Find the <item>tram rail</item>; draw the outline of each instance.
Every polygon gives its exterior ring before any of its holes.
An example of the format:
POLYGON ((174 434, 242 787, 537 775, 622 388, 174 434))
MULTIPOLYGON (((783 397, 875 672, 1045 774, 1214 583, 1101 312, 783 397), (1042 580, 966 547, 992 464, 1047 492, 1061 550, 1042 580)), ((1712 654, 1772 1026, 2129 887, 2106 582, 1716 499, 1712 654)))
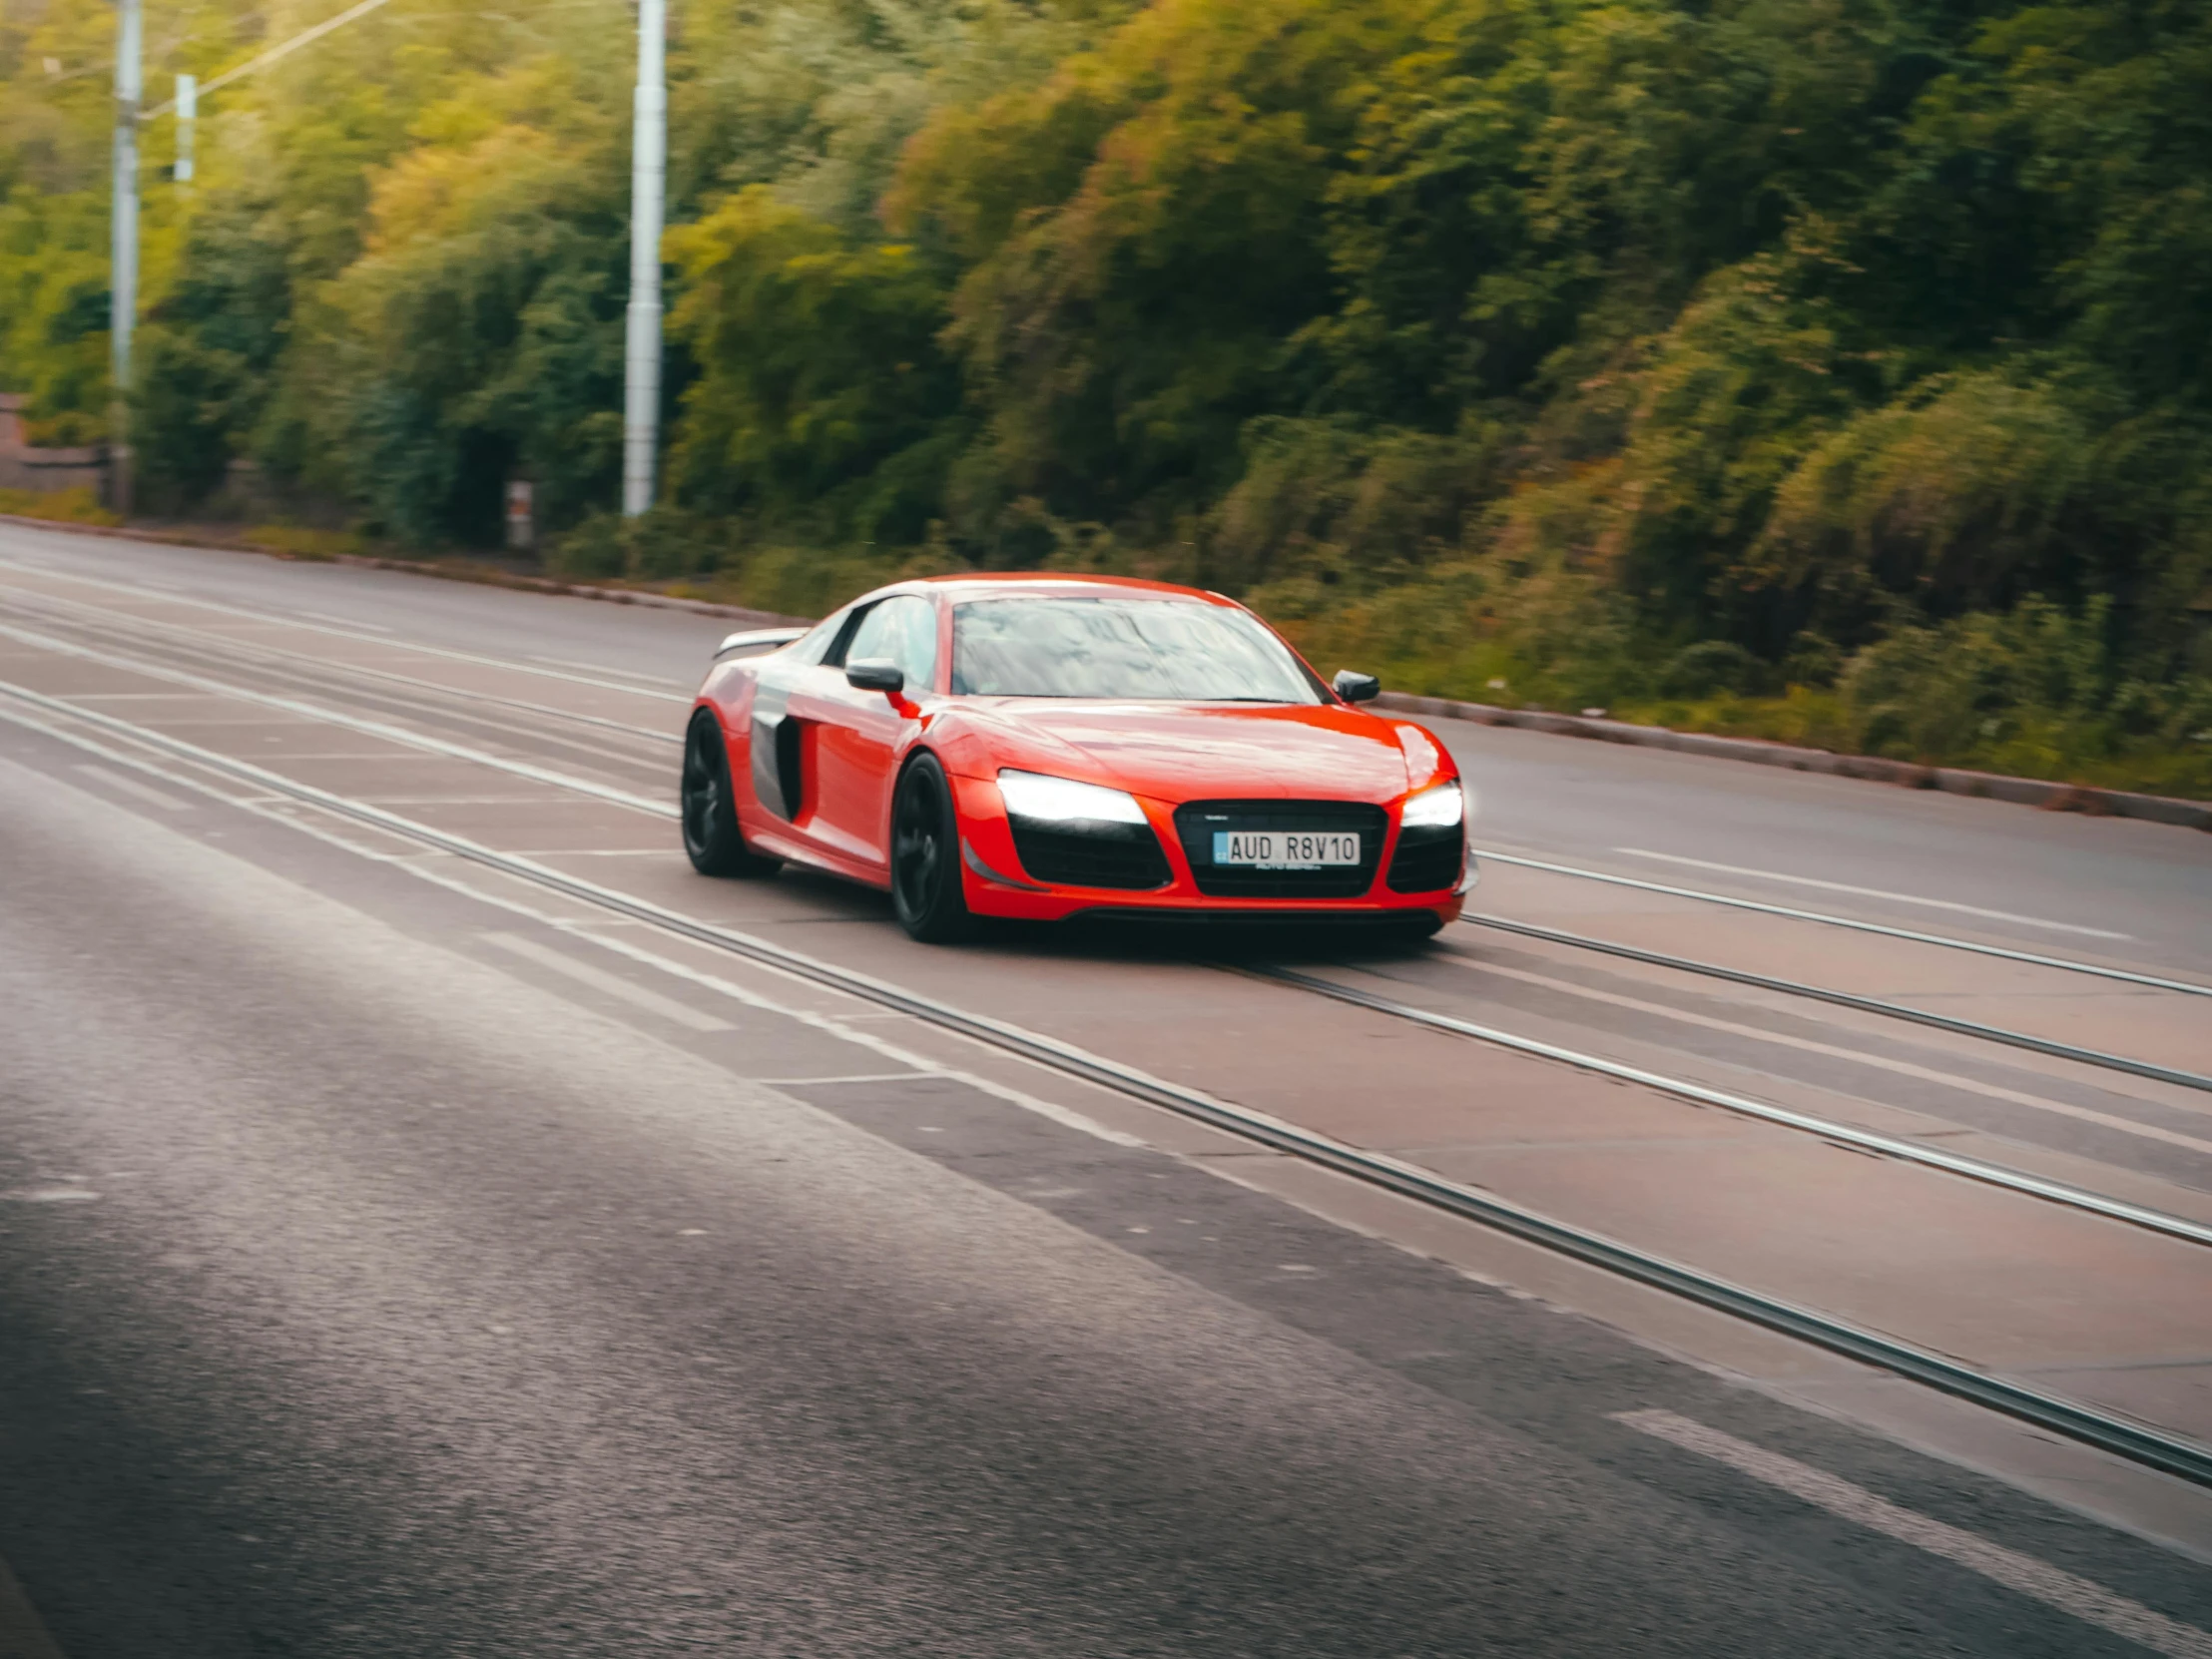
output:
POLYGON ((0 695, 13 704, 0 717, 105 757, 145 765, 82 734, 83 727, 149 752, 475 863, 527 884, 867 1001, 1038 1065, 1534 1243, 1625 1278, 1646 1284, 2202 1485, 2212 1485, 2212 1447, 2009 1378, 1996 1376, 1943 1354, 1763 1292, 1395 1159, 1164 1079, 1055 1038, 496 848, 340 793, 324 790, 249 761, 2 679, 0 695))

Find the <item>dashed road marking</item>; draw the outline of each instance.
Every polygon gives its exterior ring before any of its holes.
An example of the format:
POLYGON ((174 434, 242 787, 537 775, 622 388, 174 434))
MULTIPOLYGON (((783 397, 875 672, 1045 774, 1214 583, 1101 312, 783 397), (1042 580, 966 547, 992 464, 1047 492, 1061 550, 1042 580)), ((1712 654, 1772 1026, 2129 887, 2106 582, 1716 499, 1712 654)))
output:
POLYGON ((940 1072, 918 1071, 909 1071, 811 1077, 757 1078, 751 1080, 772 1087, 814 1086, 883 1082, 907 1082, 945 1075, 940 1072))
POLYGON ((2105 939, 2131 940, 2130 934, 1920 895, 1854 885, 1826 879, 1736 865, 1635 847, 1615 846, 1614 852, 1707 870, 1787 883, 1853 895, 1913 904, 2105 939))
POLYGON ((2212 1635, 2159 1613, 2057 1567, 1893 1503, 1841 1478, 1667 1410, 1651 1409, 1613 1414, 1616 1421, 1712 1459, 1846 1519, 1962 1566, 2006 1588, 2171 1659, 2212 1659, 2212 1635))
POLYGON ((487 942, 595 989, 698 1032, 721 1032, 733 1029, 730 1022, 598 968, 525 937, 505 932, 488 932, 481 935, 487 942))
POLYGON ((1578 997, 1703 1028, 1717 1030, 1807 1052, 1811 1052, 2072 1118, 2202 1153, 2212 1153, 2212 1141, 2130 1118, 2040 1096, 1865 1050, 1820 1041, 1616 993, 1543 974, 1456 955, 1441 958, 1468 969, 1565 992, 1578 997))

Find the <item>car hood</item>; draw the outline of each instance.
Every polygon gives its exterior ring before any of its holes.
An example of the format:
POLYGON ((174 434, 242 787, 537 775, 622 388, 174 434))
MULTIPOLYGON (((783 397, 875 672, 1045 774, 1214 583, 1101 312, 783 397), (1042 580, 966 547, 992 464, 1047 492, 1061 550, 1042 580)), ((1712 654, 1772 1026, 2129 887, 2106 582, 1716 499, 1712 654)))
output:
POLYGON ((1394 799, 1409 787, 1409 769, 1398 731, 1391 723, 1344 706, 1207 705, 994 698, 993 723, 1027 738, 1039 764, 1049 764, 1052 751, 1076 751, 1099 778, 1135 794, 1176 802, 1198 799, 1394 799))

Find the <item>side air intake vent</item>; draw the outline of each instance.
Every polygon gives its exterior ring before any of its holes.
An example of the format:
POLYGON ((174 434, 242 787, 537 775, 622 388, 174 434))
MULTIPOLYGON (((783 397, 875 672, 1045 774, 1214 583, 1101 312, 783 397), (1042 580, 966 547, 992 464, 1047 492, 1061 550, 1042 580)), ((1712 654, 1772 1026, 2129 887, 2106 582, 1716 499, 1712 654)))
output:
POLYGON ((1445 828, 1403 828, 1385 879, 1391 891, 1407 894, 1449 890, 1457 882, 1465 864, 1464 825, 1453 825, 1445 828))
POLYGON ((1167 885, 1173 876, 1165 854, 1150 825, 1098 824, 1075 830, 1009 815, 1016 852, 1025 871, 1034 879, 1045 883, 1125 890, 1147 890, 1167 885))

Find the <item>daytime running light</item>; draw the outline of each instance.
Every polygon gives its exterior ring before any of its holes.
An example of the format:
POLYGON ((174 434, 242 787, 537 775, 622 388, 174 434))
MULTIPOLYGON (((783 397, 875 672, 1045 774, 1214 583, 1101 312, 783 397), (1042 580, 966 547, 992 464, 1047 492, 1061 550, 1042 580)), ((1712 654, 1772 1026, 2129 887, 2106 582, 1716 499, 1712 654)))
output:
POLYGON ((1095 785, 1015 770, 1000 770, 997 781, 1009 814, 1044 823, 1109 823, 1142 826, 1148 822, 1140 805, 1127 793, 1095 785))
POLYGON ((1440 829, 1458 826, 1464 819, 1464 794, 1458 781, 1450 781, 1422 792, 1406 802, 1401 815, 1403 828, 1440 829))

